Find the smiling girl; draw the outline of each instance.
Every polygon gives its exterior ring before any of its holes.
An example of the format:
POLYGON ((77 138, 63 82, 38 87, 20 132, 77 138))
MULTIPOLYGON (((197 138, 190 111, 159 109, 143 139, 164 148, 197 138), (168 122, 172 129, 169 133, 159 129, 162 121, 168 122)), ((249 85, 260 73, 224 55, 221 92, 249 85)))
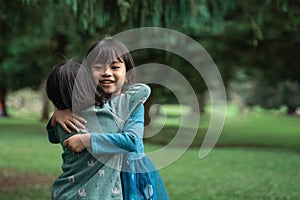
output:
MULTIPOLYGON (((99 155, 123 154, 121 178, 122 183, 123 199, 127 200, 160 199, 165 200, 169 199, 161 177, 150 159, 144 153, 143 137, 144 129, 144 111, 143 104, 150 94, 149 87, 143 84, 133 84, 134 76, 134 62, 127 48, 119 41, 112 39, 106 39, 94 44, 88 52, 83 64, 86 67, 91 70, 91 74, 97 86, 97 90, 106 94, 110 98, 104 104, 103 109, 98 110, 97 114, 98 124, 93 123, 94 119, 86 115, 78 116, 74 118, 70 110, 57 110, 54 114, 51 121, 51 125, 55 125, 57 121, 69 133, 70 129, 76 130, 85 126, 79 122, 87 119, 87 134, 76 134, 63 141, 63 145, 67 147, 73 152, 80 153, 87 148, 96 156, 99 155), (104 120, 108 115, 114 120, 108 121, 104 120), (113 131, 116 124, 120 131, 113 131)), ((52 138, 51 131, 48 130, 50 142, 56 142, 56 140, 52 138)))

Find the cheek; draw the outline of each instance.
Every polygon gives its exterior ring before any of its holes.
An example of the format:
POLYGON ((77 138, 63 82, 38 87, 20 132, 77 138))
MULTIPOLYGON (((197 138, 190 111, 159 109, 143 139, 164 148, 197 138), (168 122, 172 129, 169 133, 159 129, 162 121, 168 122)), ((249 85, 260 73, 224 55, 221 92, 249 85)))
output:
POLYGON ((125 80, 127 78, 126 74, 127 76, 126 68, 124 68, 124 70, 122 72, 122 76, 125 80))
POLYGON ((94 72, 92 72, 92 76, 94 81, 96 82, 94 83, 98 83, 100 75, 100 73, 94 72))
POLYGON ((126 73, 122 73, 120 76, 123 83, 123 85, 126 80, 126 73))

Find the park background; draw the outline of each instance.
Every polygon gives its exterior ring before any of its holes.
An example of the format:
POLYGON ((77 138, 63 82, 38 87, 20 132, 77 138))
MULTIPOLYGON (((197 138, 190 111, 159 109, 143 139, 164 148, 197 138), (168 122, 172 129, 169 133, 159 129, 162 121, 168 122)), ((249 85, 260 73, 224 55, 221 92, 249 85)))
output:
MULTIPOLYGON (((300 199, 300 156, 300 127, 299 118, 300 96, 300 2, 295 0, 230 0, 226 1, 216 0, 127 0, 99 1, 95 0, 81 1, 74 0, 56 1, 26 0, 4 1, 0 1, 0 48, 0 178, 0 199, 49 199, 51 185, 54 179, 60 172, 60 146, 49 144, 45 130, 45 124, 54 108, 47 99, 43 91, 43 85, 48 72, 54 64, 70 57, 83 58, 89 46, 96 41, 130 29, 142 27, 162 27, 178 31, 192 38, 204 47, 218 67, 225 85, 228 103, 225 124, 216 146, 208 156, 202 159, 197 156, 210 121, 211 109, 206 86, 201 77, 186 60, 169 52, 155 49, 148 49, 132 52, 136 65, 153 62, 160 63, 173 67, 187 78, 195 91, 201 111, 201 119, 197 127, 184 127, 187 134, 197 129, 197 134, 190 147, 176 162, 160 170, 171 199, 300 199)), ((151 152, 169 143, 177 132, 181 114, 193 118, 193 107, 179 107, 173 92, 159 85, 151 84, 152 95, 146 107, 159 104, 151 115, 151 124, 155 125, 166 119, 163 129, 155 136, 145 139, 146 151, 151 152)), ((147 111, 146 123, 150 122, 149 116, 147 111)), ((174 148, 180 148, 182 144, 178 143, 174 148)))

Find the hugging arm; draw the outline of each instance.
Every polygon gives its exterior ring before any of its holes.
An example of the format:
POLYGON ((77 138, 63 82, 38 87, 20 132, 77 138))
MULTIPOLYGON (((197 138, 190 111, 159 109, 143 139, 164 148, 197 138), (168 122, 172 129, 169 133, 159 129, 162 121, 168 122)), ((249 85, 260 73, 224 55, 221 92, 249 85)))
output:
MULTIPOLYGON (((54 128, 56 123, 60 124, 65 131, 71 134, 71 130, 78 132, 80 131, 79 128, 85 129, 84 123, 85 125, 87 122, 85 119, 78 115, 71 113, 73 112, 69 109, 61 110, 57 109, 53 114, 51 118, 48 122, 46 128, 48 135, 49 141, 52 143, 58 143, 58 141, 53 140, 53 138, 54 128)), ((124 102, 128 101, 127 103, 131 102, 132 99, 139 99, 140 101, 135 101, 130 105, 132 114, 135 110, 135 109, 139 107, 139 105, 145 103, 141 101, 144 101, 150 96, 151 91, 150 87, 144 84, 138 83, 137 84, 133 84, 125 93, 124 101, 119 101, 124 103, 124 102)), ((126 105, 122 104, 118 105, 121 107, 126 105)), ((126 117, 130 116, 130 112, 126 117)))
MULTIPOLYGON (((124 108, 128 108, 129 112, 125 111, 120 113, 125 113, 124 118, 127 119, 122 132, 120 133, 104 133, 78 134, 71 137, 64 141, 64 145, 69 147, 73 151, 77 153, 81 151, 86 147, 91 149, 93 153, 119 153, 132 152, 136 150, 142 143, 138 141, 142 140, 143 135, 144 131, 144 109, 143 104, 149 96, 151 92, 151 90, 147 85, 143 84, 135 84, 127 90, 124 96, 120 97, 116 109, 124 108)), ((54 127, 52 130, 49 122, 47 126, 48 136, 50 142, 55 143, 59 143, 53 139, 54 127)))
POLYGON ((127 120, 121 133, 111 133, 103 134, 91 133, 91 149, 93 153, 98 154, 107 154, 111 153, 113 154, 118 153, 135 152, 141 143, 138 141, 142 140, 144 131, 144 110, 143 106, 139 106, 141 107, 127 120))
POLYGON ((53 144, 59 143, 59 141, 55 136, 54 132, 56 123, 60 124, 65 131, 69 133, 71 133, 71 130, 78 132, 80 131, 79 128, 85 128, 84 124, 87 123, 85 119, 78 115, 72 113, 72 111, 68 109, 63 110, 59 110, 59 109, 55 111, 52 116, 48 122, 46 126, 46 130, 48 134, 48 139, 51 143, 55 143, 53 144))
POLYGON ((120 114, 123 114, 124 119, 127 119, 124 125, 123 129, 121 133, 109 133, 105 134, 91 133, 91 140, 90 138, 92 152, 96 154, 119 153, 134 152, 141 148, 140 145, 143 145, 142 140, 144 132, 144 107, 143 105, 150 95, 151 91, 150 87, 144 84, 135 84, 125 92, 125 96, 121 96, 119 100, 117 105, 116 110, 119 110, 120 114), (122 112, 122 107, 127 107, 129 111, 122 112))
POLYGON ((72 151, 78 153, 87 148, 91 150, 95 154, 116 154, 130 152, 134 152, 143 144, 139 141, 143 139, 144 127, 144 109, 142 105, 126 122, 124 126, 124 130, 119 133, 103 133, 101 134, 97 133, 77 134, 70 137, 63 142, 64 145, 68 147, 72 151))
POLYGON ((46 126, 46 130, 48 134, 48 139, 51 143, 56 144, 58 144, 60 141, 59 140, 55 135, 55 130, 54 126, 51 125, 52 117, 51 117, 46 126))

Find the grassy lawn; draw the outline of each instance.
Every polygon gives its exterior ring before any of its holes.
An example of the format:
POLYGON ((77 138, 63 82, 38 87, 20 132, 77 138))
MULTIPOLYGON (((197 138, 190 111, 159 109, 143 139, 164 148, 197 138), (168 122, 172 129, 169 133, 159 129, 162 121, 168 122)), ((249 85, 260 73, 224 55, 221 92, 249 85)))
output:
MULTIPOLYGON (((210 117, 202 116, 201 128, 193 144, 196 148, 191 148, 181 157, 170 165, 160 170, 170 196, 172 200, 219 199, 300 199, 300 173, 299 169, 300 163, 300 137, 299 118, 285 116, 263 111, 259 111, 239 116, 232 109, 227 114, 226 123, 217 147, 205 159, 199 159, 198 155, 201 142, 201 134, 205 133, 205 125, 210 117), (257 148, 263 146, 269 148, 257 148)), ((52 145, 48 142, 46 133, 44 129, 45 123, 41 123, 34 119, 26 119, 16 118, 8 119, 0 118, 0 143, 1 147, 0 156, 0 199, 18 199, 22 200, 29 199, 50 199, 50 189, 52 181, 60 172, 61 160, 60 156, 61 150, 58 145, 52 145)), ((150 152, 162 147, 153 142, 163 143, 168 141, 176 128, 176 111, 167 120, 168 126, 159 134, 147 141, 146 151, 150 152)), ((190 127, 186 127, 188 132, 190 127)))
MULTIPOLYGON (((225 124, 220 137, 216 145, 219 146, 248 147, 246 146, 254 147, 280 147, 298 150, 300 150, 300 116, 289 116, 282 114, 276 113, 276 111, 268 111, 260 109, 255 109, 249 113, 243 114, 239 113, 237 109, 232 104, 227 108, 225 124)), ((172 105, 166 105, 164 108, 165 112, 168 113, 168 117, 154 117, 152 121, 155 130, 155 126, 161 126, 165 124, 164 128, 157 134, 147 140, 148 142, 156 144, 162 144, 164 145, 170 142, 177 133, 177 130, 180 123, 178 113, 180 110, 172 105)), ((188 123, 182 123, 188 125, 182 129, 187 133, 184 137, 187 137, 189 132, 193 132, 197 129, 197 134, 191 146, 194 147, 200 147, 208 128, 210 118, 210 114, 201 114, 199 125, 198 127, 190 127, 188 123)), ((193 114, 183 108, 183 115, 187 115, 188 120, 193 118, 193 114)), ((183 137, 181 141, 185 141, 183 137)), ((178 143, 179 146, 183 144, 178 143)))
POLYGON ((170 166, 160 171, 167 186, 171 199, 224 199, 234 199, 238 200, 245 199, 251 199, 255 200, 262 199, 300 199, 300 173, 298 169, 300 162, 299 154, 293 152, 285 151, 278 149, 254 149, 248 148, 244 149, 234 148, 216 148, 208 156, 202 160, 198 159, 198 151, 194 149, 187 151, 180 159, 170 166))
POLYGON ((8 168, 26 172, 28 171, 33 172, 40 174, 47 174, 54 175, 59 172, 60 163, 60 158, 61 150, 59 145, 50 145, 47 138, 47 134, 44 129, 45 125, 44 123, 37 122, 33 120, 15 119, 4 119, 0 118, 0 138, 1 136, 0 144, 1 148, 0 155, 1 162, 0 163, 0 168, 8 168))
POLYGON ((21 200, 44 199, 50 199, 50 187, 53 180, 60 173, 60 157, 61 151, 58 145, 50 145, 47 140, 47 136, 44 130, 44 124, 39 122, 35 119, 24 119, 16 118, 10 119, 0 118, 0 144, 1 148, 0 155, 0 199, 10 200, 23 199, 21 200))

